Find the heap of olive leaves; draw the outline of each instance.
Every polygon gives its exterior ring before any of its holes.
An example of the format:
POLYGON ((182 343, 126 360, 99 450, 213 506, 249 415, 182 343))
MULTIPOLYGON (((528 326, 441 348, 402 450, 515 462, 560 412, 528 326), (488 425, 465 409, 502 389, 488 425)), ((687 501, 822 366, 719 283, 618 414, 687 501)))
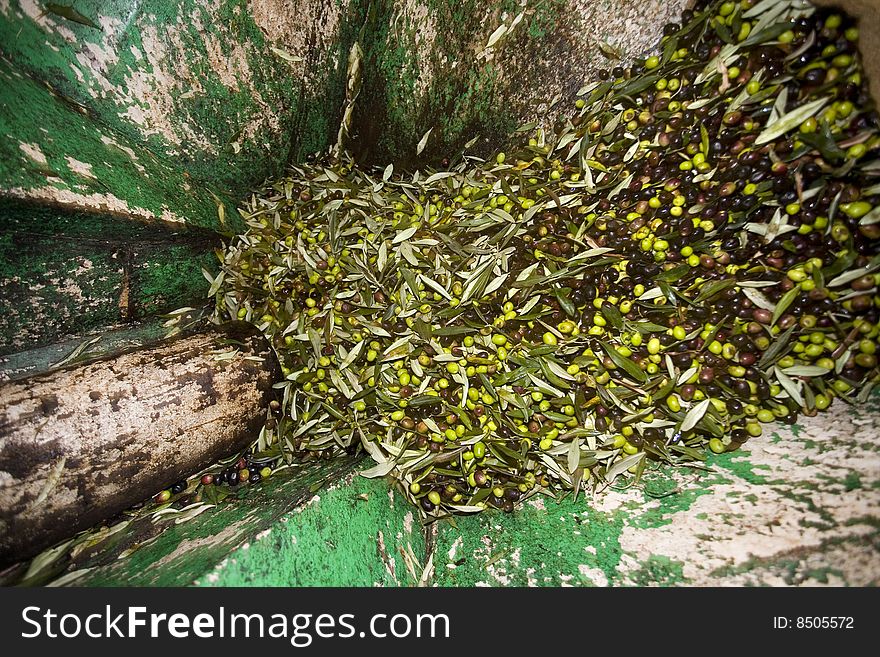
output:
POLYGON ((697 462, 762 434, 762 424, 823 411, 835 400, 864 401, 877 380, 880 196, 877 121, 861 74, 855 24, 847 17, 781 0, 710 3, 665 27, 658 53, 630 69, 616 68, 580 90, 573 114, 556 134, 524 129, 522 144, 487 160, 465 155, 448 170, 402 174, 358 169, 345 155, 291 168, 289 175, 253 195, 244 211, 248 228, 222 255, 222 271, 212 279, 217 319, 249 320, 270 339, 283 365, 283 401, 254 450, 291 461, 365 449, 377 463, 366 476, 391 475, 429 517, 493 507, 508 510, 536 490, 602 486, 619 476, 638 477, 650 462, 697 462))

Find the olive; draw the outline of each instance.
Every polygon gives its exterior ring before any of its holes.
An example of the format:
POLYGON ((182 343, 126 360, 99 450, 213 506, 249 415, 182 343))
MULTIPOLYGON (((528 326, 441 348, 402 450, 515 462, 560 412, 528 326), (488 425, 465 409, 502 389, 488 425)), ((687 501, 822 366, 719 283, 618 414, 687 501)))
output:
POLYGON ((806 72, 803 77, 804 83, 811 85, 816 85, 820 84, 824 81, 826 74, 825 69, 819 68, 813 68, 806 72))
MULTIPOLYGON (((264 429, 300 462, 323 460, 362 449, 361 440, 396 461, 413 501, 428 515, 475 503, 509 512, 532 489, 563 487, 572 483, 549 466, 569 448, 587 444, 583 429, 599 432, 598 472, 641 450, 657 461, 667 441, 722 454, 763 433, 761 424, 827 409, 835 396, 853 397, 877 373, 878 273, 873 267, 880 245, 879 196, 868 174, 879 131, 857 55, 857 31, 838 14, 802 15, 788 7, 773 38, 750 39, 759 19, 743 18, 754 2, 699 3, 662 27, 664 45, 635 68, 589 69, 601 83, 575 101, 573 115, 556 122, 556 135, 514 135, 509 152, 462 161, 437 155, 444 174, 377 180, 344 158, 329 156, 300 166, 256 195, 247 235, 227 248, 214 319, 251 319, 264 329, 283 366, 285 397, 270 401, 264 429), (707 405, 724 435, 706 434, 703 422, 683 433, 665 425, 707 405), (769 140, 768 122, 821 99, 826 105, 769 140), (803 409, 781 384, 783 371, 804 382, 803 409), (732 40, 739 53, 724 73, 709 65, 732 40), (828 372, 811 377, 793 372, 812 365, 828 372), (342 420, 350 414, 358 421, 356 433, 342 420), (312 431, 293 433, 315 419, 312 431)), ((260 460, 246 457, 201 481, 234 485, 266 476, 260 460)), ((186 491, 179 481, 167 493, 186 491)))

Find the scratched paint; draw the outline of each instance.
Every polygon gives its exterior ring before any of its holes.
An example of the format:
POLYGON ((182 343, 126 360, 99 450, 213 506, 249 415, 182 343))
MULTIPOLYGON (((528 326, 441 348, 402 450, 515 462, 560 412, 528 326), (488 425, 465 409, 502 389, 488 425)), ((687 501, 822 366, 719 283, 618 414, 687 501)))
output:
POLYGON ((0 132, 5 156, 22 142, 42 150, 46 159, 36 171, 21 164, 27 153, 4 158, 0 171, 0 193, 85 207, 103 204, 109 209, 143 216, 176 219, 218 228, 214 203, 205 189, 237 202, 255 184, 280 171, 290 155, 298 159, 329 145, 344 90, 344 58, 350 46, 338 33, 349 18, 349 4, 332 0, 282 0, 253 2, 174 0, 157 3, 122 0, 77 3, 77 10, 101 26, 101 31, 43 11, 41 3, 23 0, 4 3, 0 10, 0 50, 6 61, 0 74, 6 79, 0 101, 4 106, 0 132), (302 59, 302 64, 291 64, 272 52, 271 47, 302 59), (33 116, 48 116, 48 121, 33 122, 33 116))
POLYGON ((796 427, 774 426, 772 434, 749 441, 742 450, 710 459, 710 472, 662 469, 648 474, 642 485, 625 490, 610 490, 576 502, 538 498, 526 503, 522 512, 509 516, 498 514, 459 519, 456 528, 438 525, 435 583, 441 586, 494 586, 771 585, 775 586, 876 585, 880 582, 880 450, 874 439, 880 427, 880 400, 875 396, 868 407, 850 407, 837 401, 829 413, 803 419, 796 427))
MULTIPOLYGON (((602 41, 627 60, 645 51, 657 38, 659 29, 685 2, 574 0, 566 4, 519 0, 399 0, 369 5, 363 0, 250 0, 77 1, 77 9, 101 25, 101 31, 45 13, 35 0, 0 0, 0 191, 1 195, 164 225, 192 225, 224 231, 236 229, 234 205, 252 185, 333 142, 344 97, 346 56, 355 39, 365 52, 364 90, 357 102, 354 128, 356 152, 364 161, 414 163, 414 147, 429 126, 435 129, 425 157, 437 161, 476 137, 478 150, 501 145, 514 127, 527 120, 550 126, 599 68, 615 65, 598 47, 602 41), (230 226, 219 225, 213 193, 228 204, 230 226), (491 48, 488 36, 502 25, 513 27, 491 48)), ((324 466, 310 481, 338 479, 337 488, 315 497, 302 482, 274 489, 297 501, 299 513, 279 514, 289 504, 277 496, 258 497, 262 511, 246 504, 220 506, 183 525, 172 525, 120 559, 75 562, 70 568, 91 569, 77 583, 309 583, 410 585, 409 571, 434 559, 434 585, 877 584, 880 577, 880 469, 877 445, 858 438, 877 434, 877 403, 867 408, 842 408, 749 443, 744 450, 712 459, 710 473, 652 471, 640 486, 562 502, 536 497, 514 516, 488 513, 433 528, 436 549, 429 555, 411 515, 385 494, 384 483, 350 479, 351 463, 324 466), (338 554, 327 550, 327 540, 351 544, 338 554)), ((22 294, 45 299, 39 311, 0 332, 17 336, 16 349, 41 339, 35 328, 78 315, 94 318, 96 329, 119 320, 101 312, 118 306, 126 270, 111 256, 90 253, 80 245, 52 263, 18 261, 1 273, 4 293, 17 284, 22 294)), ((193 282, 198 253, 185 254, 168 247, 169 258, 188 263, 183 269, 151 261, 138 270, 148 283, 143 303, 149 314, 181 297, 162 291, 193 282)), ((42 209, 16 228, 18 238, 30 232, 42 209)), ((116 222, 104 235, 120 239, 126 231, 116 222)))
POLYGON ((102 331, 123 323, 134 322, 184 306, 201 306, 204 300, 206 283, 201 271, 202 267, 212 268, 216 260, 211 250, 221 242, 212 232, 172 224, 170 229, 105 214, 69 213, 24 202, 0 201, 0 355, 31 349, 73 336, 102 331))
POLYGON ((478 139, 473 151, 482 155, 505 144, 514 128, 530 121, 549 128, 562 115, 570 110, 578 88, 596 78, 597 70, 628 62, 657 43, 662 26, 679 14, 687 1, 659 2, 652 0, 569 0, 561 3, 541 0, 400 0, 379 6, 369 25, 374 39, 365 44, 364 90, 354 119, 360 139, 355 149, 365 159, 415 165, 415 146, 428 128, 434 128, 423 158, 435 162, 458 153, 467 141, 478 139), (601 41, 620 53, 620 60, 610 60, 599 47, 601 41), (501 27, 507 28, 502 37, 489 47, 489 36, 501 27))
POLYGON ((433 586, 587 586, 770 585, 777 586, 878 585, 880 578, 880 450, 874 439, 880 426, 880 397, 875 396, 868 405, 854 408, 836 402, 829 413, 805 419, 791 428, 775 424, 766 436, 749 441, 744 449, 710 459, 708 471, 662 468, 649 472, 640 484, 558 502, 550 497, 532 497, 514 514, 488 512, 422 528, 413 509, 382 480, 366 480, 353 474, 367 465, 358 459, 330 461, 281 475, 258 486, 239 489, 235 498, 179 526, 168 522, 145 535, 137 523, 108 544, 65 563, 53 574, 75 585, 120 584, 411 586, 422 580, 433 586), (328 484, 316 492, 316 482, 328 484))

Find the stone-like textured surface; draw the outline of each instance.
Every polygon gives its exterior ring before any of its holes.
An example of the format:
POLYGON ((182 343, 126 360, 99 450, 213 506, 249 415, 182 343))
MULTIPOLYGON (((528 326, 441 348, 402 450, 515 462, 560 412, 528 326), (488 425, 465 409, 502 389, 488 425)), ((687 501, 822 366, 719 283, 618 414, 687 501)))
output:
POLYGON ((272 384, 281 377, 280 370, 263 336, 235 332, 209 332, 111 358, 0 385, 0 562, 6 563, 30 556, 46 546, 105 519, 193 472, 249 444, 262 426, 269 400, 273 397, 272 384))

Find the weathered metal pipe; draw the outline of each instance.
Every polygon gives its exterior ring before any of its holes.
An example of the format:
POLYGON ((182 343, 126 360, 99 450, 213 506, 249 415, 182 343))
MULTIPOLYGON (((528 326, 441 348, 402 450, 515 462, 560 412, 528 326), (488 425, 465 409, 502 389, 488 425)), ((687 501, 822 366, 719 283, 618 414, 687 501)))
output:
POLYGON ((259 431, 281 370, 265 338, 237 324, 227 329, 185 337, 125 354, 0 385, 0 564, 28 558, 46 547, 110 517, 222 457, 244 447, 259 431), (232 359, 217 360, 217 353, 237 348, 240 353, 232 359), (225 338, 235 340, 234 345, 221 344, 225 338))

